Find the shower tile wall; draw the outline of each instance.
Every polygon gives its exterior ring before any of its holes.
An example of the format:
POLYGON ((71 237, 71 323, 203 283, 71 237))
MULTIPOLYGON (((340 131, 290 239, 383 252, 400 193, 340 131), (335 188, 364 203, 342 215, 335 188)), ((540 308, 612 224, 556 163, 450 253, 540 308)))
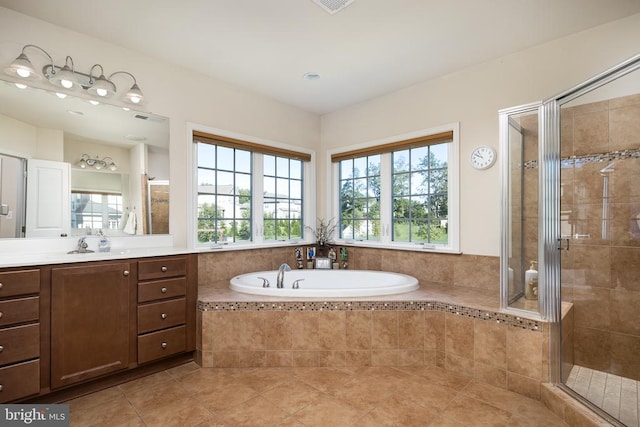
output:
POLYGON ((570 238, 570 251, 562 253, 562 299, 574 303, 573 323, 574 347, 564 351, 573 351, 573 362, 577 365, 634 379, 640 380, 640 94, 562 109, 561 145, 562 149, 561 189, 562 235, 570 238))

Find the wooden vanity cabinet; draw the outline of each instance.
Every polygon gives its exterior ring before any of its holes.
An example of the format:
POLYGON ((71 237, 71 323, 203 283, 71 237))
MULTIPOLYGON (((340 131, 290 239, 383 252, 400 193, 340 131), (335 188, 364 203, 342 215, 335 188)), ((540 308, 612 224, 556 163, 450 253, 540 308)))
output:
POLYGON ((41 388, 40 373, 40 294, 41 280, 40 269, 13 269, 0 272, 0 403, 10 402, 39 393, 41 388))
POLYGON ((138 264, 138 305, 137 309, 138 327, 138 363, 142 364, 161 359, 175 354, 195 350, 195 304, 196 290, 193 276, 196 266, 194 256, 173 256, 140 260, 138 264))
POLYGON ((135 359, 131 345, 135 337, 132 333, 132 325, 135 325, 135 286, 131 286, 131 279, 136 277, 136 262, 120 261, 97 262, 66 267, 55 267, 51 269, 51 388, 54 389, 129 368, 135 359))

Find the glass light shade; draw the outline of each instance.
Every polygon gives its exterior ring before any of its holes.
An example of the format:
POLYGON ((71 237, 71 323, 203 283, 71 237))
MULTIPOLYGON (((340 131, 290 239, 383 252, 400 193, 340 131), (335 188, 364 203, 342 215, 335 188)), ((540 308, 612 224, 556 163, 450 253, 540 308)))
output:
POLYGON ((116 91, 116 87, 114 83, 109 80, 103 75, 96 78, 94 82, 87 90, 90 94, 102 97, 106 97, 114 95, 116 91))
POLYGON ((42 78, 35 70, 32 64, 28 58, 24 53, 22 53, 5 69, 5 73, 12 76, 30 80, 38 80, 42 78))
POLYGON ((69 89, 73 88, 77 83, 77 81, 74 72, 66 65, 54 74, 50 76, 49 80, 52 84, 69 89))
POLYGON ((126 93, 125 98, 126 99, 130 102, 136 104, 140 103, 143 101, 144 97, 137 83, 134 83, 130 90, 126 93))

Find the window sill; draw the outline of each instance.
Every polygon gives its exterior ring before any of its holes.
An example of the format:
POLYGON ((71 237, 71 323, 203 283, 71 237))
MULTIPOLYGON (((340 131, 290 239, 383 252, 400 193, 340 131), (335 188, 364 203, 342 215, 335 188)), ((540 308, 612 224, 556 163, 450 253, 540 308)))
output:
POLYGON ((381 249, 386 249, 406 251, 421 252, 433 253, 454 254, 460 255, 462 252, 458 250, 447 247, 435 245, 431 245, 425 246, 424 244, 410 243, 386 243, 367 241, 343 240, 338 240, 334 244, 345 246, 370 248, 381 249))
POLYGON ((242 243, 229 243, 213 245, 209 244, 198 244, 195 249, 198 253, 213 252, 220 252, 246 250, 261 249, 285 247, 312 246, 314 242, 298 240, 299 241, 281 241, 257 243, 252 242, 242 243))

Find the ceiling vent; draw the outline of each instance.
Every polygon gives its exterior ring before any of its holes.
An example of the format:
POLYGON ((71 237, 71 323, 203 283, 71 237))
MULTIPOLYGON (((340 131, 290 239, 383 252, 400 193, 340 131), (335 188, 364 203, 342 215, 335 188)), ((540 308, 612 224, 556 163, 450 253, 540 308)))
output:
POLYGON ((315 3, 328 13, 333 15, 352 3, 355 0, 311 0, 315 3))

